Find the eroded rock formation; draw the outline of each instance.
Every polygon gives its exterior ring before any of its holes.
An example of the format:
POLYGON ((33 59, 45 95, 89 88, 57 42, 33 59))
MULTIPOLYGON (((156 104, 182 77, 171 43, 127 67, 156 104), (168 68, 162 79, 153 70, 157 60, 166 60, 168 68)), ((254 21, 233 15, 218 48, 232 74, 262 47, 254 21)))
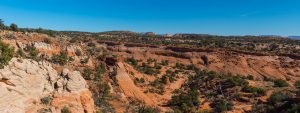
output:
POLYGON ((78 113, 83 113, 85 112, 90 113, 94 112, 94 108, 92 96, 91 92, 88 89, 86 82, 78 71, 69 71, 68 69, 64 69, 62 73, 58 73, 55 69, 53 69, 51 64, 45 61, 37 62, 33 60, 25 59, 21 59, 13 58, 5 68, 0 70, 0 113, 34 113, 43 110, 49 112, 56 113, 60 113, 62 108, 67 107, 70 111, 78 113), (45 97, 49 97, 51 101, 48 106, 41 102, 41 98, 45 97))

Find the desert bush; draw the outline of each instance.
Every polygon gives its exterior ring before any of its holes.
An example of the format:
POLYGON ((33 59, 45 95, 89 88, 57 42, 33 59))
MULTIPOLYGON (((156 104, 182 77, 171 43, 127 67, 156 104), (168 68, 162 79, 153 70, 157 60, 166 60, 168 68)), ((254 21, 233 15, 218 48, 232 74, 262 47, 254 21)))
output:
POLYGON ((300 81, 296 81, 294 84, 294 85, 296 88, 300 88, 300 81))
POLYGON ((206 55, 202 55, 204 56, 201 56, 202 62, 203 60, 204 65, 208 66, 209 64, 208 57, 206 55))
POLYGON ((287 109, 286 112, 289 113, 299 113, 300 109, 300 107, 299 103, 297 104, 293 104, 292 103, 291 108, 287 109))
POLYGON ((69 58, 66 52, 62 52, 58 55, 56 55, 52 56, 52 61, 55 63, 57 63, 61 65, 65 65, 67 62, 68 64, 69 58))
POLYGON ((276 91, 275 93, 274 91, 268 99, 267 103, 263 104, 264 103, 260 104, 254 106, 253 112, 266 113, 295 113, 299 112, 300 104, 298 99, 291 92, 287 91, 276 91))
POLYGON ((77 56, 81 56, 82 54, 82 52, 78 49, 76 49, 75 53, 77 56))
POLYGON ((154 80, 155 81, 150 82, 150 85, 154 87, 155 89, 148 90, 151 91, 149 92, 160 94, 162 95, 165 91, 165 89, 163 81, 161 78, 158 78, 154 80))
POLYGON ((242 91, 249 93, 252 93, 256 96, 264 96, 266 92, 264 89, 250 86, 247 86, 243 87, 242 91))
POLYGON ((168 66, 169 65, 169 61, 167 60, 162 60, 160 64, 164 66, 168 66))
MULTIPOLYGON (((152 107, 144 105, 140 105, 140 107, 139 105, 136 112, 139 113, 160 113, 160 110, 157 108, 152 107)), ((134 110, 133 113, 135 112, 134 110)))
POLYGON ((27 45, 26 47, 26 51, 30 52, 29 53, 29 58, 33 59, 34 60, 39 61, 40 59, 38 55, 39 55, 39 51, 33 46, 27 45))
POLYGON ((246 86, 249 84, 248 81, 247 81, 239 76, 231 76, 233 77, 229 77, 226 81, 227 84, 232 87, 237 86, 243 86, 241 87, 246 86))
POLYGON ((1 18, 0 20, 0 29, 4 30, 5 28, 6 30, 6 27, 3 20, 1 18))
POLYGON ((254 76, 252 75, 247 75, 246 79, 247 78, 249 80, 254 80, 254 76))
POLYGON ((186 66, 186 70, 196 70, 198 68, 193 64, 188 65, 186 66))
POLYGON ((289 97, 285 94, 281 92, 275 92, 268 98, 268 102, 274 104, 281 102, 284 100, 288 98, 289 97))
POLYGON ((184 69, 185 67, 185 65, 181 63, 176 63, 175 66, 175 68, 180 69, 184 69))
POLYGON ((142 63, 142 65, 137 67, 136 67, 138 71, 149 75, 156 75, 160 73, 160 70, 155 68, 151 67, 145 63, 142 63))
POLYGON ((16 39, 17 37, 13 34, 7 34, 6 33, 5 38, 10 39, 16 39))
POLYGON ((25 53, 24 53, 23 49, 19 48, 21 49, 18 49, 17 53, 16 53, 18 57, 23 57, 21 58, 25 57, 25 53))
POLYGON ((148 64, 158 61, 156 59, 149 58, 148 60, 147 58, 147 62, 148 64))
POLYGON ((214 104, 214 111, 220 113, 229 111, 233 109, 233 103, 225 100, 218 100, 212 104, 214 104))
POLYGON ((93 73, 91 69, 87 68, 86 67, 83 71, 83 78, 86 80, 91 80, 92 79, 92 75, 93 73))
POLYGON ((83 59, 81 59, 80 63, 83 64, 84 64, 88 63, 89 59, 89 57, 83 59))
POLYGON ((170 101, 168 103, 173 109, 175 111, 187 113, 196 112, 197 107, 200 103, 199 98, 198 100, 199 96, 199 92, 195 90, 189 90, 187 93, 181 92, 180 93, 173 96, 172 97, 170 101))
POLYGON ((47 105, 49 105, 51 103, 52 99, 52 98, 48 96, 48 97, 41 98, 41 100, 42 104, 47 105))
POLYGON ((139 80, 139 78, 135 78, 135 81, 133 81, 137 84, 138 83, 145 83, 145 79, 144 78, 140 78, 139 80))
POLYGON ((98 83, 98 91, 100 95, 101 98, 105 99, 111 96, 109 95, 110 93, 110 88, 108 84, 104 83, 98 83))
POLYGON ((134 67, 137 67, 138 63, 138 61, 133 57, 129 58, 128 58, 124 61, 126 62, 134 67))
POLYGON ((166 83, 170 80, 168 80, 168 77, 169 76, 166 75, 162 76, 161 81, 163 84, 168 84, 166 83))
POLYGON ((10 25, 10 30, 15 31, 19 31, 19 29, 17 25, 13 23, 13 24, 10 25))
POLYGON ((106 64, 104 63, 99 63, 101 64, 97 66, 95 70, 96 70, 95 76, 96 77, 94 78, 99 80, 106 71, 106 64))
POLYGON ((8 64, 8 63, 12 58, 14 54, 14 49, 13 47, 9 47, 9 45, 4 43, 1 41, 0 42, 0 68, 4 68, 4 66, 8 64))
POLYGON ((276 88, 277 87, 288 87, 289 85, 286 81, 281 79, 278 79, 273 81, 276 88))
POLYGON ((61 108, 61 113, 71 113, 71 112, 68 107, 65 106, 62 110, 61 108))

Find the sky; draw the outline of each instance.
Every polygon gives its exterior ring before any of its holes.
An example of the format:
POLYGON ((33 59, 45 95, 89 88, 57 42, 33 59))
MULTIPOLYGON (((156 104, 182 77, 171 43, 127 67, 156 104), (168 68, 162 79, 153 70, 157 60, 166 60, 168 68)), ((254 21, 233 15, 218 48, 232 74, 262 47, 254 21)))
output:
POLYGON ((300 36, 300 0, 0 0, 0 18, 4 20, 6 24, 16 23, 19 27, 28 28, 37 28, 39 27, 48 29, 97 32, 117 30, 127 30, 137 32, 154 32, 159 34, 192 33, 220 35, 276 35, 287 36, 296 35, 300 36))

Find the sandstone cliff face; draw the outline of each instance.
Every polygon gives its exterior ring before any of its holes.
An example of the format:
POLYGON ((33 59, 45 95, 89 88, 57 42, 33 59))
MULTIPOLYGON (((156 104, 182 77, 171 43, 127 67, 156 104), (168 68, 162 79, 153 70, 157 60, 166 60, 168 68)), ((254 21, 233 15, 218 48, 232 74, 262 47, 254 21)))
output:
POLYGON ((13 58, 8 65, 4 69, 0 69, 0 113, 34 113, 43 111, 51 113, 60 113, 62 108, 67 107, 71 112, 78 113, 83 113, 85 112, 90 113, 94 112, 94 108, 92 96, 85 81, 81 76, 81 74, 77 71, 69 71, 68 69, 64 69, 62 74, 58 73, 55 69, 53 69, 51 64, 45 61, 37 62, 32 60, 26 59, 21 59, 13 58), (45 97, 49 97, 52 101, 47 105, 41 102, 41 98, 45 97))

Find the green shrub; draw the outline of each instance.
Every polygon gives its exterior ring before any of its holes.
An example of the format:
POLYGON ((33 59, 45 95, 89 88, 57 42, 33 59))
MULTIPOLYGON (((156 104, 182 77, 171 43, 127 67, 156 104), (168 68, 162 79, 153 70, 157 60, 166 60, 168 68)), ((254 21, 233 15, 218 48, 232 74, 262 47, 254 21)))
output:
POLYGON ((101 98, 105 99, 109 97, 110 95, 109 96, 110 92, 110 86, 108 84, 104 83, 98 83, 98 90, 101 98))
POLYGON ((6 29, 6 27, 3 20, 1 18, 0 21, 0 28, 1 30, 6 29))
POLYGON ((249 74, 246 78, 249 80, 254 80, 254 76, 250 75, 249 74))
POLYGON ((17 25, 13 23, 13 24, 10 25, 10 30, 15 31, 19 31, 18 26, 17 25))
POLYGON ((135 67, 138 71, 149 75, 156 75, 160 73, 160 70, 155 68, 151 67, 145 63, 142 63, 142 65, 137 67, 135 67))
POLYGON ((160 64, 164 66, 168 66, 169 65, 169 61, 167 60, 162 60, 160 64))
POLYGON ((23 57, 21 58, 25 57, 25 53, 24 53, 23 49, 20 48, 17 52, 17 56, 19 57, 23 57))
POLYGON ((48 96, 49 97, 45 97, 41 99, 42 104, 49 105, 51 103, 52 99, 52 98, 48 96))
POLYGON ((78 49, 76 49, 75 53, 77 56, 81 56, 82 54, 82 52, 78 49))
POLYGON ((88 63, 89 59, 89 57, 85 58, 80 61, 81 64, 85 64, 88 63))
POLYGON ((96 67, 96 76, 100 76, 106 72, 106 64, 104 63, 102 63, 96 67))
POLYGON ((4 68, 4 66, 8 64, 8 63, 12 58, 14 54, 14 49, 13 47, 9 47, 9 45, 4 43, 1 41, 0 42, 0 68, 4 68))
POLYGON ((300 105, 298 104, 293 104, 292 107, 286 110, 287 112, 288 113, 299 113, 300 109, 300 105))
POLYGON ((144 105, 140 105, 138 108, 137 113, 160 113, 160 110, 158 108, 154 108, 149 106, 144 105))
POLYGON ((175 68, 180 69, 184 69, 185 67, 185 65, 181 63, 176 63, 175 66, 175 68))
POLYGON ((39 51, 33 46, 27 46, 26 49, 29 53, 29 58, 33 59, 34 60, 39 61, 40 59, 38 55, 39 55, 39 51))
POLYGON ((165 76, 162 76, 161 80, 163 84, 167 84, 168 80, 168 79, 167 75, 163 75, 165 76))
POLYGON ((228 82, 228 85, 232 87, 237 86, 243 86, 241 87, 246 86, 249 84, 248 81, 247 81, 239 76, 233 76, 229 78, 228 78, 226 82, 227 84, 228 82))
POLYGON ((256 96, 264 96, 266 92, 264 89, 250 86, 247 86, 243 87, 242 91, 249 93, 252 93, 256 96))
POLYGON ((188 65, 186 66, 186 70, 196 70, 198 68, 193 64, 188 65))
POLYGON ((52 56, 52 61, 55 63, 57 63, 61 65, 65 65, 69 60, 69 58, 66 52, 62 52, 58 55, 56 55, 52 56))
POLYGON ((150 63, 148 64, 158 61, 155 59, 149 58, 148 60, 147 58, 147 63, 150 63))
POLYGON ((294 85, 296 88, 300 88, 300 81, 296 81, 294 84, 294 85))
POLYGON ((132 58, 128 58, 124 61, 126 62, 133 66, 133 67, 137 67, 138 63, 139 62, 135 59, 133 58, 135 57, 130 57, 132 58))
POLYGON ((233 104, 234 103, 223 100, 219 100, 215 102, 214 105, 214 111, 219 113, 226 112, 232 110, 233 106, 233 104))
POLYGON ((278 79, 273 81, 276 88, 277 87, 288 87, 289 85, 286 81, 281 79, 278 79))
POLYGON ((65 106, 62 110, 61 108, 61 113, 71 113, 71 112, 68 107, 65 106))
POLYGON ((139 80, 139 78, 135 78, 135 81, 133 81, 137 84, 138 83, 144 83, 145 81, 145 79, 144 78, 140 78, 139 80))
POLYGON ((269 97, 268 102, 269 102, 273 104, 275 104, 281 102, 289 97, 286 96, 288 95, 283 94, 285 93, 279 92, 275 92, 269 97))
POLYGON ((204 65, 208 66, 209 64, 208 57, 206 55, 202 55, 204 56, 201 56, 202 62, 203 60, 204 65))
POLYGON ((83 71, 83 78, 86 80, 91 80, 92 78, 92 70, 88 68, 85 68, 83 71))
POLYGON ((200 94, 199 93, 198 91, 194 90, 190 90, 186 93, 182 92, 179 92, 179 94, 174 95, 168 103, 171 107, 177 111, 183 112, 185 113, 196 112, 196 110, 198 106, 200 103, 199 99, 198 99, 200 94))

